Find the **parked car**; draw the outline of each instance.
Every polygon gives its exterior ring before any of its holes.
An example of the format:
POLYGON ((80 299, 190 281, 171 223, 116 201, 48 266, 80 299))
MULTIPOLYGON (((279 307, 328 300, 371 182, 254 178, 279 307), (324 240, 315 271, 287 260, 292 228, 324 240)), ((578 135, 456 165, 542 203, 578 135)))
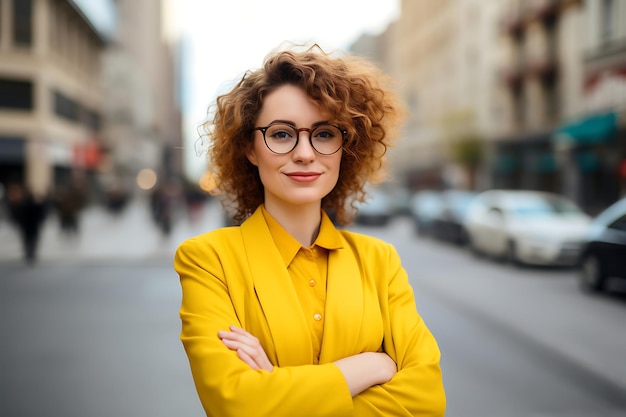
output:
POLYGON ((580 263, 581 269, 579 274, 581 287, 585 290, 592 291, 601 291, 605 289, 608 278, 626 278, 626 198, 622 198, 598 215, 593 221, 580 257, 580 263))
POLYGON ((440 198, 440 202, 441 206, 433 218, 431 227, 433 237, 440 240, 464 246, 467 242, 467 233, 465 229, 464 223, 467 212, 473 199, 477 196, 477 192, 461 190, 446 190, 441 193, 440 198))
POLYGON ((577 264, 592 218, 586 214, 572 201, 561 195, 547 192, 516 190, 490 190, 480 194, 471 202, 464 224, 468 235, 469 245, 472 251, 478 254, 485 254, 495 257, 505 259, 517 264, 554 265, 571 266, 577 264))
POLYGON ((406 188, 398 185, 393 185, 391 186, 387 186, 383 189, 387 194, 391 201, 392 211, 395 216, 409 216, 411 213, 411 195, 410 191, 406 188))
POLYGON ((389 195, 385 192, 379 189, 370 189, 368 192, 368 198, 363 202, 356 204, 357 213, 354 219, 357 224, 384 226, 392 219, 394 212, 394 208, 389 195))
POLYGON ((441 194, 439 191, 429 190, 423 190, 414 194, 411 199, 411 215, 414 223, 415 231, 421 236, 429 235, 432 229, 432 223, 435 217, 439 214, 442 209, 441 194))

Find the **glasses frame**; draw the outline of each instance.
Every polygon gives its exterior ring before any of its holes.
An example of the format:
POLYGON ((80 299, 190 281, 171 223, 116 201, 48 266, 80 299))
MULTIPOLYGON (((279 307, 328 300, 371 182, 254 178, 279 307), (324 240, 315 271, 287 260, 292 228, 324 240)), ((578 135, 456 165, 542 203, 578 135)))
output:
POLYGON ((289 123, 281 122, 275 122, 263 127, 255 127, 254 130, 262 133, 264 142, 267 148, 274 154, 283 155, 290 153, 296 148, 299 142, 300 132, 305 131, 309 133, 309 142, 313 150, 320 155, 328 156, 333 155, 342 149, 347 131, 334 124, 326 123, 322 123, 316 126, 309 128, 297 128, 296 126, 289 123), (277 152, 271 149, 268 144, 266 138, 266 130, 275 125, 285 125, 293 128, 296 132, 296 140, 292 148, 286 152, 277 152), (341 131, 342 139, 340 146, 332 153, 323 153, 316 149, 312 141, 312 132, 321 126, 325 126, 326 125, 331 126, 341 131))

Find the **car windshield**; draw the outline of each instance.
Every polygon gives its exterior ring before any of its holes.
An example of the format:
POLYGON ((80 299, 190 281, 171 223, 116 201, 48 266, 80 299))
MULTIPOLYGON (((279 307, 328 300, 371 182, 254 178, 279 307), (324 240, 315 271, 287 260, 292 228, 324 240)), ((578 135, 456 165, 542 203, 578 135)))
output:
POLYGON ((581 214, 581 210, 573 203, 565 199, 557 198, 525 197, 512 202, 510 205, 510 211, 515 214, 525 216, 548 215, 581 214))
POLYGON ((470 193, 456 193, 448 196, 448 200, 451 208, 457 215, 462 216, 466 213, 475 197, 475 195, 470 193))

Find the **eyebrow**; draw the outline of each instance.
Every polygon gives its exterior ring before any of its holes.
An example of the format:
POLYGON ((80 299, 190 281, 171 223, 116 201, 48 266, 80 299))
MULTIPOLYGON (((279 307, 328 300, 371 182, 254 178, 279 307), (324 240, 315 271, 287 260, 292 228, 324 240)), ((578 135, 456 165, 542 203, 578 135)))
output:
MULTIPOLYGON (((296 128, 296 124, 292 121, 286 120, 276 119, 278 120, 274 120, 268 124, 268 126, 274 124, 280 123, 287 124, 296 128)), ((311 127, 315 127, 320 125, 329 124, 329 121, 320 121, 312 124, 311 127)))

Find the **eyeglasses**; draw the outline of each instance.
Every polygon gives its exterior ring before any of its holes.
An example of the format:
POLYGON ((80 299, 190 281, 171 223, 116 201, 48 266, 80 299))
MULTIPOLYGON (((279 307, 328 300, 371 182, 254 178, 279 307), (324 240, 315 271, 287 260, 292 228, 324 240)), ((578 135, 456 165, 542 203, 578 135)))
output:
POLYGON ((339 151, 342 146, 344 137, 346 131, 341 129, 337 126, 329 124, 322 124, 308 128, 297 128, 290 124, 279 122, 263 127, 257 127, 254 129, 262 132, 265 144, 270 151, 276 154, 286 154, 294 150, 298 143, 300 132, 305 131, 309 132, 309 141, 313 149, 318 153, 322 155, 331 155, 339 151))

